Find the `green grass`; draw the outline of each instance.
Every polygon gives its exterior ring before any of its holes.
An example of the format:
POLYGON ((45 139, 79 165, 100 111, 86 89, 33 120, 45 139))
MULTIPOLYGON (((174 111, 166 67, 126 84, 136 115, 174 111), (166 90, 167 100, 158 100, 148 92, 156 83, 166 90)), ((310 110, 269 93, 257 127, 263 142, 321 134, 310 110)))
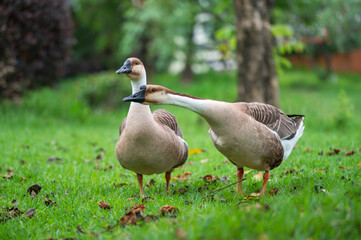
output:
MULTIPOLYGON (((154 178, 155 186, 145 187, 145 195, 155 199, 145 203, 146 209, 144 214, 160 215, 159 208, 167 204, 177 207, 180 212, 176 218, 162 217, 155 221, 132 226, 120 227, 119 221, 132 205, 143 201, 137 197, 139 190, 134 173, 121 168, 114 155, 114 149, 118 135, 118 128, 128 109, 128 103, 121 103, 117 100, 96 105, 95 110, 90 107, 86 97, 94 86, 101 88, 103 82, 111 79, 126 83, 119 87, 129 92, 129 82, 123 77, 119 79, 112 73, 80 77, 66 81, 55 89, 44 89, 29 93, 20 103, 2 102, 0 106, 0 175, 6 175, 9 168, 14 175, 12 179, 0 178, 0 220, 5 218, 13 200, 19 201, 18 209, 25 211, 34 207, 35 213, 32 219, 22 216, 0 222, 0 239, 23 239, 68 238, 87 239, 91 238, 110 239, 182 239, 181 229, 189 239, 356 239, 361 237, 361 193, 360 189, 361 137, 361 83, 359 75, 340 75, 337 82, 321 82, 312 71, 293 70, 281 76, 281 95, 282 109, 289 114, 305 114, 305 132, 288 160, 272 171, 267 190, 278 188, 278 193, 272 197, 268 195, 260 199, 252 198, 246 199, 234 194, 235 186, 216 192, 215 190, 236 181, 236 167, 230 163, 223 163, 226 159, 214 147, 208 135, 208 127, 204 120, 192 112, 172 106, 163 106, 176 116, 190 148, 201 148, 207 151, 189 156, 187 163, 173 172, 172 177, 188 171, 193 174, 186 180, 172 180, 171 193, 168 197, 164 195, 165 184, 164 175, 145 176, 145 183, 154 178), (227 182, 217 181, 206 185, 202 177, 208 174, 230 178, 227 182), (32 199, 27 190, 33 183, 42 186, 40 193, 32 199), (112 206, 110 211, 98 208, 100 199, 112 206), (44 202, 46 197, 57 202, 58 206, 47 206, 44 202), (98 163, 98 169, 94 159, 102 150, 106 154, 98 163), (340 155, 326 156, 335 148, 340 148, 340 155), (183 194, 171 194, 180 187, 188 190, 183 194), (59 157, 62 161, 48 162, 48 157, 59 157), (119 107, 116 111, 104 110, 110 105, 119 107), (294 169, 298 172, 283 175, 288 169, 294 169), (113 187, 114 183, 128 183, 122 187, 113 187), (347 151, 355 150, 352 156, 342 155, 347 151), (209 188, 198 191, 204 184, 209 188), (77 226, 81 227, 85 233, 78 231, 77 226)), ((197 76, 194 84, 187 86, 179 85, 177 77, 165 74, 155 76, 153 83, 166 86, 176 91, 180 91, 202 97, 231 101, 236 98, 236 82, 234 74, 209 73, 197 76)), ((260 189, 263 181, 252 178, 258 172, 253 170, 246 175, 247 180, 243 184, 245 193, 250 194, 260 189)), ((127 96, 122 93, 113 98, 121 98, 127 96)))

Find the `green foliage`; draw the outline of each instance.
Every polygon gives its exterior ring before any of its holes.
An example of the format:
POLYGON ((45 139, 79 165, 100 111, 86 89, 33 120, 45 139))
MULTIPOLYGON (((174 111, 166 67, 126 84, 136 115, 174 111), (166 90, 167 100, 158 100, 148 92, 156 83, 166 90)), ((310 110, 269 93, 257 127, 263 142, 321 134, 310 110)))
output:
POLYGON ((73 42, 72 33, 72 24, 69 5, 66 0, 43 1, 41 0, 6 0, 0 2, 0 13, 1 17, 0 28, 0 97, 13 98, 23 93, 24 89, 39 86, 54 84, 58 77, 63 76, 65 67, 70 55, 70 49, 73 42))
POLYGON ((359 14, 361 11, 361 2, 357 0, 321 0, 311 1, 307 0, 293 1, 288 1, 282 0, 276 2, 277 4, 273 14, 274 20, 278 23, 287 24, 291 25, 297 38, 302 38, 307 44, 309 52, 314 55, 321 54, 325 52, 346 52, 352 49, 361 47, 361 39, 358 37, 361 30, 361 20, 359 14))
MULTIPOLYGON (((170 195, 164 196, 165 183, 164 175, 144 176, 144 183, 154 178, 155 186, 145 187, 145 195, 155 199, 145 203, 146 209, 144 214, 159 214, 159 207, 168 204, 179 208, 180 212, 177 218, 165 218, 135 226, 120 227, 119 221, 132 205, 141 203, 135 174, 120 167, 114 155, 114 148, 121 120, 126 116, 128 103, 124 103, 125 107, 115 112, 86 110, 88 114, 66 116, 77 103, 83 110, 87 108, 85 102, 79 103, 79 94, 86 85, 94 81, 86 78, 98 78, 104 81, 114 73, 77 78, 64 82, 56 89, 46 89, 30 93, 23 100, 22 106, 2 102, 0 106, 0 120, 1 124, 0 145, 1 153, 0 176, 7 174, 8 169, 15 173, 12 179, 0 178, 0 219, 4 219, 13 200, 17 200, 19 210, 35 209, 34 218, 15 217, 5 222, 0 222, 0 239, 44 239, 48 238, 109 239, 178 239, 183 229, 188 239, 308 239, 360 239, 359 226, 361 222, 360 167, 360 149, 361 113, 355 111, 349 125, 341 129, 335 128, 333 116, 338 110, 336 97, 342 87, 347 93, 347 97, 355 109, 361 109, 360 83, 358 75, 341 75, 338 82, 320 83, 313 71, 287 70, 280 78, 282 109, 287 113, 305 113, 305 132, 290 156, 281 166, 271 171, 271 177, 266 190, 279 188, 277 195, 256 199, 245 199, 234 194, 235 186, 216 192, 216 190, 236 181, 236 168, 217 151, 210 140, 206 122, 197 115, 185 109, 172 106, 161 106, 175 114, 190 148, 203 148, 206 152, 189 156, 188 163, 172 172, 173 177, 188 171, 192 173, 187 180, 172 180, 170 195), (201 177, 210 174, 220 177, 227 176, 229 180, 206 184, 201 177), (38 196, 32 198, 26 191, 34 183, 43 187, 38 196), (100 209, 98 205, 100 200, 110 204, 111 210, 100 209), (56 201, 58 206, 44 205, 45 197, 56 201), (334 147, 340 149, 340 154, 328 156, 326 152, 333 152, 334 147), (94 160, 102 150, 105 156, 98 161, 94 160), (346 156, 342 154, 353 149, 354 155, 346 156), (173 192, 181 188, 186 189, 184 194, 173 192), (62 160, 48 161, 48 157, 57 157, 62 160), (282 174, 293 168, 298 172, 282 174), (115 187, 114 184, 127 183, 121 187, 115 187), (203 185, 209 189, 199 190, 203 185)), ((156 75, 157 84, 198 96, 230 101, 236 98, 236 88, 237 80, 235 74, 208 73, 203 75, 197 75, 195 83, 185 90, 174 76, 166 74, 156 75)), ((253 178, 257 171, 253 170, 246 175, 247 180, 242 183, 247 194, 260 190, 262 182, 253 178)), ((119 79, 129 85, 126 79, 119 79)))
POLYGON ((345 90, 341 89, 338 95, 338 105, 337 110, 338 110, 335 117, 336 125, 337 127, 341 127, 344 128, 350 121, 353 117, 354 115, 354 107, 349 98, 345 90))

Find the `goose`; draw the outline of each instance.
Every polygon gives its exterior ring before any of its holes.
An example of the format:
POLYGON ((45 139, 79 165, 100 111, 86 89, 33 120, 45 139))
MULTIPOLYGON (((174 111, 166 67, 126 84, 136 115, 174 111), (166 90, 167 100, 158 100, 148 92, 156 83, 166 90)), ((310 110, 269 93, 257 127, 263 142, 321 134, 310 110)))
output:
MULTIPOLYGON (((184 164, 188 156, 188 145, 184 139, 176 118, 170 113, 162 109, 157 110, 152 113, 149 106, 140 104, 135 102, 131 102, 127 117, 122 122, 119 131, 119 137, 115 149, 115 154, 119 162, 123 167, 136 173, 140 191, 140 197, 143 197, 143 175, 161 174, 165 172, 166 184, 166 194, 169 195, 169 183, 171 176, 171 170, 184 164)), ((124 74, 131 80, 132 92, 135 93, 140 89, 140 86, 146 84, 146 72, 143 63, 137 58, 128 58, 120 69, 115 72, 118 74, 124 74)))
POLYGON ((253 102, 249 103, 243 102, 232 103, 207 99, 198 98, 187 94, 175 92, 162 86, 152 85, 140 86, 140 91, 130 96, 123 99, 123 101, 130 101, 145 104, 166 104, 178 106, 189 109, 203 117, 208 123, 210 127, 209 132, 212 141, 218 151, 237 167, 237 175, 238 179, 237 188, 237 193, 243 194, 242 184, 242 180, 244 173, 244 167, 246 167, 260 171, 266 171, 263 175, 263 184, 260 195, 264 195, 269 177, 269 171, 277 167, 289 157, 293 148, 303 133, 304 129, 303 120, 305 115, 286 115, 280 109, 268 104, 253 102))

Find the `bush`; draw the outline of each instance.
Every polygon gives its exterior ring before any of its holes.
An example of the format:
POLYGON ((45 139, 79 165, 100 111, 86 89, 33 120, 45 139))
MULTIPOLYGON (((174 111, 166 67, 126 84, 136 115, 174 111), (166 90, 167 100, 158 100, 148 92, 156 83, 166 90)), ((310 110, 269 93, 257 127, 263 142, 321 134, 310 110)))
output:
POLYGON ((42 85, 52 85, 56 79, 64 74, 65 65, 70 55, 70 48, 73 42, 72 33, 72 24, 70 10, 69 6, 66 0, 54 0, 50 1, 38 0, 5 0, 0 2, 0 14, 1 18, 0 27, 0 97, 11 98, 15 97, 22 93, 24 89, 31 88, 42 85))

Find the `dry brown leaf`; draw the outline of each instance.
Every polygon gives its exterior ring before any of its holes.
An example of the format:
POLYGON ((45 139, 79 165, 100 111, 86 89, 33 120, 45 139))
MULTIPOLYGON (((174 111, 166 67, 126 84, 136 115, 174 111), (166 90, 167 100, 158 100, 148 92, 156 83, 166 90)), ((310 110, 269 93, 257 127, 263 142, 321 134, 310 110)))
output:
POLYGON ((113 183, 113 186, 116 187, 122 187, 128 184, 126 183, 118 183, 120 184, 113 183))
POLYGON ((339 154, 340 150, 339 148, 335 148, 334 151, 335 154, 339 154))
POLYGON ((327 169, 313 169, 314 172, 327 172, 327 169))
POLYGON ((50 206, 58 206, 56 202, 50 199, 46 198, 44 202, 45 202, 45 205, 50 206))
POLYGON ((99 160, 98 161, 102 159, 104 156, 105 155, 104 152, 99 153, 96 157, 95 160, 99 160))
POLYGON ((200 160, 201 163, 205 163, 208 162, 208 159, 204 159, 200 160))
POLYGON ((279 190, 278 188, 275 188, 271 190, 270 189, 269 194, 271 196, 273 196, 277 194, 279 190))
POLYGON ((207 175, 203 177, 203 180, 208 183, 214 182, 218 180, 218 177, 216 176, 211 175, 207 175))
POLYGON ((146 184, 147 187, 155 186, 154 185, 156 181, 154 179, 150 179, 146 184))
POLYGON ((132 211, 131 211, 127 213, 121 218, 120 223, 121 226, 124 227, 128 224, 136 225, 136 217, 134 212, 132 211))
POLYGON ((183 180, 187 180, 188 179, 188 175, 189 177, 192 173, 188 171, 186 173, 185 171, 182 175, 178 175, 178 179, 179 178, 183 180))
POLYGON ((252 177, 252 179, 259 180, 263 179, 263 174, 264 173, 260 172, 256 174, 252 177))
POLYGON ((13 206, 18 206, 19 204, 19 202, 18 201, 14 199, 11 203, 13 206))
POLYGON ((143 204, 134 204, 131 208, 131 209, 134 213, 137 212, 141 211, 144 212, 145 210, 145 205, 143 204))
POLYGON ((361 167, 361 163, 358 163, 357 166, 360 167, 361 167))
POLYGON ((292 174, 298 172, 294 169, 291 169, 287 170, 283 173, 281 174, 283 175, 292 174))
POLYGON ((306 152, 311 152, 313 150, 309 148, 308 149, 307 147, 306 152))
POLYGON ((173 195, 177 194, 178 193, 182 195, 188 190, 185 188, 178 188, 180 189, 176 190, 173 191, 173 195))
POLYGON ((23 177, 21 179, 21 183, 25 183, 26 179, 27 178, 23 177))
POLYGON ((170 205, 164 205, 166 206, 162 206, 160 209, 162 216, 165 216, 167 214, 175 214, 179 212, 179 209, 170 205))
POLYGON ((30 196, 34 197, 41 191, 42 187, 37 184, 35 184, 31 186, 27 189, 27 191, 30 195, 30 196))
POLYGON ((78 232, 85 234, 86 234, 88 233, 83 230, 82 229, 78 224, 77 228, 78 232))
POLYGON ((350 169, 352 167, 346 166, 339 166, 340 169, 350 169))
POLYGON ((206 152, 204 149, 196 148, 189 150, 188 155, 191 155, 201 153, 206 152))
POLYGON ((20 160, 21 165, 25 165, 27 162, 24 160, 20 160))
POLYGON ((4 175, 1 177, 8 179, 12 179, 13 177, 13 175, 4 175))
POLYGON ((348 156, 352 155, 356 152, 353 151, 349 151, 347 152, 343 155, 348 156))
POLYGON ((110 210, 111 207, 109 206, 110 205, 102 201, 101 202, 100 200, 99 205, 100 208, 110 210))
POLYGON ((26 216, 27 214, 27 217, 32 218, 34 216, 35 212, 34 208, 32 208, 25 212, 26 216))

